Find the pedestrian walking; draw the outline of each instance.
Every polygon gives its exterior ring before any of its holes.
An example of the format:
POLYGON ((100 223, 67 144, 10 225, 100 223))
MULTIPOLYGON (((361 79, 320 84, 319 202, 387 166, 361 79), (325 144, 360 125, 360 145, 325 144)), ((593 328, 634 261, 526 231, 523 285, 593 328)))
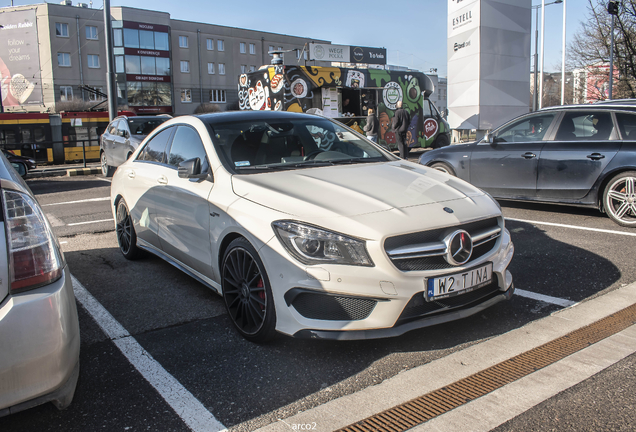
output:
POLYGON ((398 101, 396 105, 397 109, 393 117, 392 123, 392 127, 396 135, 396 139, 401 158, 407 159, 410 151, 410 149, 406 143, 406 135, 410 122, 410 117, 407 111, 402 108, 402 101, 398 101))
POLYGON ((367 117, 366 124, 363 129, 365 132, 368 139, 376 143, 377 143, 377 136, 379 129, 379 122, 376 116, 373 108, 369 108, 367 117))

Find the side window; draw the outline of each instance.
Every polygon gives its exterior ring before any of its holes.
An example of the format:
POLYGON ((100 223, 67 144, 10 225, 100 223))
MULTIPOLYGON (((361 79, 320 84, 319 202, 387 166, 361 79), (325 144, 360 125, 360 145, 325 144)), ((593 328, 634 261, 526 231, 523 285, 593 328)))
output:
POLYGON ((623 139, 636 140, 636 114, 617 113, 616 116, 619 128, 623 139))
POLYGON ((204 147, 198 133, 193 128, 186 126, 178 126, 173 140, 168 159, 168 164, 177 167, 180 162, 198 157, 201 162, 201 170, 203 174, 208 171, 209 165, 204 147))
POLYGON ((144 148, 139 154, 137 160, 147 161, 151 162, 164 163, 166 147, 174 128, 169 127, 156 135, 146 144, 144 148))
POLYGON ((553 114, 541 114, 527 117, 512 124, 502 129, 496 133, 496 138, 498 142, 507 142, 511 143, 516 142, 525 142, 542 140, 550 125, 555 115, 553 114))
POLYGON ((108 133, 114 135, 118 134, 117 133, 117 125, 119 121, 120 120, 116 120, 111 123, 108 129, 108 133))
POLYGON ((433 114, 430 107, 429 102, 428 100, 425 100, 422 105, 422 114, 424 118, 429 117, 431 117, 433 114))
POLYGON ((556 136, 556 140, 561 141, 601 140, 609 140, 613 129, 613 124, 610 112, 579 112, 567 112, 563 117, 556 136))
POLYGON ((117 127, 117 132, 119 132, 118 135, 123 136, 125 137, 125 133, 123 134, 120 132, 126 132, 128 131, 127 122, 124 120, 120 120, 117 127))

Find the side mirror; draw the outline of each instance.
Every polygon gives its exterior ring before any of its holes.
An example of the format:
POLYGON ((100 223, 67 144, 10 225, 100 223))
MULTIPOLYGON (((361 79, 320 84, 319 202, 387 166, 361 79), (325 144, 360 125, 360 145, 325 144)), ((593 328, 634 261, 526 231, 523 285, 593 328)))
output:
POLYGON ((202 174, 201 171, 201 161, 199 157, 191 159, 179 163, 178 168, 178 174, 179 178, 198 179, 203 179, 207 178, 207 172, 202 174))
POLYGON ((493 132, 488 131, 485 135, 483 139, 484 144, 485 143, 492 144, 494 143, 494 137, 492 133, 493 132))

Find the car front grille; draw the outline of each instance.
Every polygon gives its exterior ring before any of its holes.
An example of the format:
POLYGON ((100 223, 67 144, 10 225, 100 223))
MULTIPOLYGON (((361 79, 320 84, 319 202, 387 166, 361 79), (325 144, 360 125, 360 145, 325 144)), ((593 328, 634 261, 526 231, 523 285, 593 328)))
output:
POLYGON ((468 266, 475 261, 492 251, 496 246, 502 232, 503 222, 501 218, 494 217, 465 224, 391 237, 386 239, 384 247, 392 263, 400 270, 405 272, 412 271, 441 270, 455 268, 445 260, 446 246, 443 241, 446 236, 455 231, 460 229, 469 233, 474 242, 473 250, 470 260, 464 265, 468 266))
POLYGON ((502 293, 499 289, 496 277, 492 283, 488 285, 467 293, 434 301, 426 302, 424 292, 420 292, 414 295, 404 309, 397 322, 399 324, 428 315, 428 314, 441 313, 460 308, 466 307, 489 300, 497 295, 502 293))
POLYGON ((361 320, 367 318, 376 306, 377 301, 372 299, 330 295, 326 294, 309 292, 304 292, 296 295, 291 304, 303 317, 311 319, 346 321, 361 320))

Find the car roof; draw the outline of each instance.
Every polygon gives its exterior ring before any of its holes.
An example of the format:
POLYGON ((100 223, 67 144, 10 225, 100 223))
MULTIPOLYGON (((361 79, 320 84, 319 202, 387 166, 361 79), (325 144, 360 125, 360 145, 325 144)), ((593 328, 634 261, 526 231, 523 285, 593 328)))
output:
POLYGON ((632 110, 636 109, 636 104, 618 103, 602 103, 598 104, 587 104, 565 105, 554 106, 542 108, 540 112, 546 111, 563 110, 614 110, 621 109, 632 110))
POLYGON ((325 118, 323 117, 310 114, 282 111, 261 111, 248 110, 244 111, 230 111, 218 113, 213 113, 197 115, 193 116, 208 124, 212 125, 220 124, 228 122, 243 121, 281 120, 282 119, 314 119, 317 117, 325 118))

